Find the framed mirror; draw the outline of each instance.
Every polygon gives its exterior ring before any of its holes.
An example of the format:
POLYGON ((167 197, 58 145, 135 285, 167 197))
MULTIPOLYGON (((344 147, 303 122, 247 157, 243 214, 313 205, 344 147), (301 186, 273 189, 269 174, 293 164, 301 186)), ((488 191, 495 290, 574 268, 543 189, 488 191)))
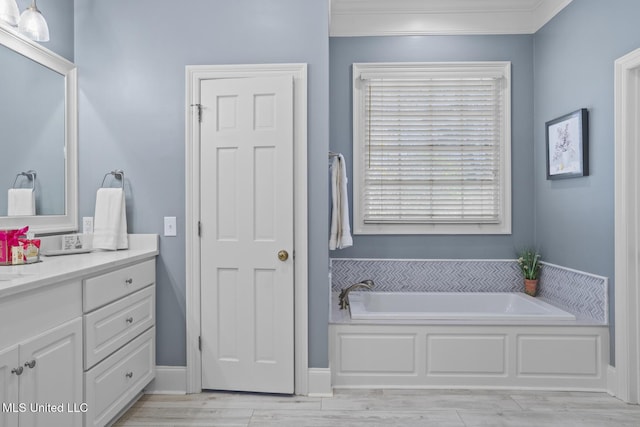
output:
POLYGON ((30 40, 0 23, 0 128, 0 229, 17 228, 28 225, 30 230, 38 234, 77 231, 77 172, 77 69, 73 63, 30 40), (24 211, 24 192, 11 190, 33 188, 32 200, 27 203, 28 209, 24 211))

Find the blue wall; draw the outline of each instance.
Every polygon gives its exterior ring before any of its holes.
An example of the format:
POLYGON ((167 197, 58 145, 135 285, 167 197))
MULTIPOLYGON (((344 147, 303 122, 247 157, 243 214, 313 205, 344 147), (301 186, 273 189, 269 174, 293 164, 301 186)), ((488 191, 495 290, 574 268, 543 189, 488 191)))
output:
MULTIPOLYGON (((534 82, 535 107, 534 111, 535 161, 535 224, 537 245, 542 249, 545 259, 557 264, 605 276, 610 278, 610 321, 613 322, 614 258, 614 61, 640 46, 640 3, 636 0, 575 0, 534 36, 535 77, 534 82), (590 124, 590 176, 574 179, 551 181, 546 180, 545 136, 545 122, 580 108, 588 108, 590 124)), ((612 332, 611 337, 612 358, 614 345, 612 332)))
MULTIPOLYGON (((335 257, 437 258, 512 258, 515 249, 536 242, 548 261, 613 278, 613 60, 640 46, 640 27, 635 22, 640 13, 640 3, 635 0, 576 0, 536 34, 517 36, 373 37, 328 39, 327 3, 313 0, 189 0, 177 11, 173 1, 77 1, 75 15, 75 58, 80 74, 80 216, 93 216, 95 192, 105 171, 121 167, 127 172, 130 233, 162 233, 162 216, 177 215, 179 230, 184 230, 184 65, 196 64, 283 62, 309 62, 309 313, 310 367, 328 367, 327 344, 328 291, 327 287, 328 189, 327 149, 341 152, 351 161, 351 62, 511 60, 512 64, 512 86, 513 236, 356 236, 354 247, 330 254, 335 257), (591 177, 552 182, 545 180, 544 147, 544 122, 583 106, 591 110, 591 177)), ((185 288, 184 235, 161 239, 161 254, 158 260, 158 365, 185 365, 185 288)), ((73 58, 73 49, 63 54, 73 58)))
MULTIPOLYGON (((511 35, 507 36, 430 36, 330 38, 330 87, 331 151, 344 153, 348 166, 352 163, 352 100, 351 65, 355 62, 497 61, 512 61, 512 204, 513 234, 500 236, 438 235, 388 236, 360 235, 354 236, 354 247, 330 252, 330 257, 379 258, 514 258, 516 250, 534 244, 532 195, 533 187, 533 132, 531 119, 533 115, 533 35, 511 35)), ((350 200, 353 200, 351 168, 348 168, 348 188, 350 200)))
MULTIPOLYGON (((76 1, 75 22, 75 57, 79 70, 80 111, 79 146, 80 217, 93 215, 96 191, 105 172, 119 167, 126 172, 129 233, 162 233, 162 216, 177 216, 179 230, 184 230, 185 212, 185 66, 203 64, 256 63, 309 63, 308 119, 309 171, 309 259, 314 261, 309 265, 309 362, 312 367, 328 367, 327 319, 328 315, 327 242, 328 228, 326 221, 327 204, 326 159, 328 148, 328 6, 326 1, 308 0, 191 0, 182 2, 149 0, 76 1)), ((162 365, 185 365, 185 239, 182 231, 178 237, 162 237, 157 272, 157 364, 162 365)))
MULTIPOLYGON (((503 60, 512 61, 512 118, 513 236, 354 236, 353 248, 330 253, 331 257, 432 258, 511 258, 515 248, 533 244, 541 250, 546 261, 610 278, 610 310, 613 323, 614 257, 614 146, 613 64, 615 60, 640 46, 640 26, 636 23, 640 12, 640 2, 633 0, 618 0, 607 2, 596 0, 576 0, 533 36, 364 37, 356 38, 332 38, 330 44, 331 96, 330 100, 331 150, 344 153, 350 164, 352 152, 351 93, 351 63, 356 62, 503 60), (590 177, 556 181, 546 181, 544 122, 580 108, 588 108, 590 112, 590 177)), ((613 359, 613 327, 611 346, 613 359)))

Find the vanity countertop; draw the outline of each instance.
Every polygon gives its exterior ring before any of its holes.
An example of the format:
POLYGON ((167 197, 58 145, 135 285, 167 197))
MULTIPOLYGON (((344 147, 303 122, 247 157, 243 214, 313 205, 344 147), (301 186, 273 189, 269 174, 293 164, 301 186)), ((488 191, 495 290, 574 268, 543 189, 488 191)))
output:
POLYGON ((14 266, 0 266, 0 298, 61 282, 100 273, 107 270, 156 256, 159 252, 157 234, 131 234, 129 238, 129 249, 113 251, 97 251, 81 254, 54 256, 40 256, 41 262, 14 266))

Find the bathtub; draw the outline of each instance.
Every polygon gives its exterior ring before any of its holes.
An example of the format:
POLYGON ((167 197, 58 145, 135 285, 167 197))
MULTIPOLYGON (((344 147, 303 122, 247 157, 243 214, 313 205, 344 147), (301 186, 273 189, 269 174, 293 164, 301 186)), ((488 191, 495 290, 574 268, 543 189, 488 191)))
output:
POLYGON ((349 303, 351 318, 355 320, 481 320, 508 320, 521 321, 532 320, 555 321, 576 321, 574 315, 538 299, 522 293, 486 293, 412 292, 354 292, 349 293, 349 303))
POLYGON ((338 309, 338 293, 333 294, 334 302, 329 330, 332 385, 337 388, 461 388, 565 390, 602 392, 606 390, 609 359, 609 334, 607 325, 588 321, 528 295, 519 293, 475 293, 354 291, 349 294, 350 312, 338 309))

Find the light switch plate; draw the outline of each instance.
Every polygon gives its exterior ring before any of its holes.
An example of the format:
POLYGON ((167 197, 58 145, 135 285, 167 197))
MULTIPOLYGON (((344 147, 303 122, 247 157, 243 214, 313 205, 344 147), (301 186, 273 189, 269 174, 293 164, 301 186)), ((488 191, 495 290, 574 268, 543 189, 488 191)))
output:
POLYGON ((164 217, 164 236, 175 236, 177 235, 176 226, 176 217, 164 217))

